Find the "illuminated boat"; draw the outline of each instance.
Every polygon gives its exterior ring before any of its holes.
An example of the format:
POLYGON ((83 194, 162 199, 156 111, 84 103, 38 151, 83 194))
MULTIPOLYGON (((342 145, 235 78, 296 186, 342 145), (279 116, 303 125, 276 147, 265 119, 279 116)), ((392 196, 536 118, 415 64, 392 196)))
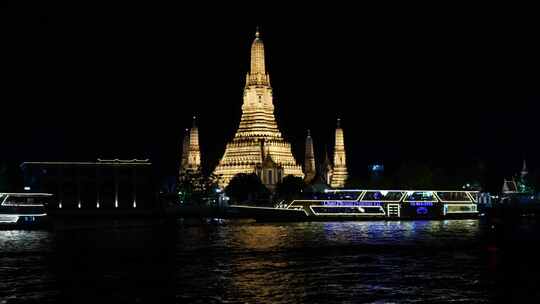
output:
POLYGON ((47 217, 45 206, 50 198, 52 197, 52 194, 42 193, 0 193, 0 227, 5 228, 12 228, 16 227, 25 228, 40 227, 47 223, 47 217))
POLYGON ((431 219, 454 218, 475 218, 478 214, 477 202, 478 200, 478 191, 443 191, 421 190, 330 190, 319 194, 315 194, 308 199, 298 199, 288 203, 281 203, 275 208, 266 208, 243 206, 232 206, 237 213, 249 214, 258 219, 278 219, 281 215, 284 219, 291 218, 310 220, 331 220, 394 219, 431 219))

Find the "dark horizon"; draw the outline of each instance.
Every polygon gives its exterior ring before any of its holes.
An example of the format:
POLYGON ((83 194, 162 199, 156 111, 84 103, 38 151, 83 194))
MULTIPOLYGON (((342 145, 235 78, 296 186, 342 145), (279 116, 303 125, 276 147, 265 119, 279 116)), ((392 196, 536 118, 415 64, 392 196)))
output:
POLYGON ((503 178, 519 172, 523 158, 527 160, 530 173, 537 176, 540 166, 536 121, 540 99, 538 75, 539 61, 532 16, 518 12, 487 12, 442 10, 429 16, 411 8, 403 12, 372 8, 355 13, 313 11, 256 17, 249 16, 238 22, 235 15, 194 13, 189 19, 187 11, 120 13, 79 12, 69 15, 46 7, 29 13, 6 10, 0 15, 9 31, 5 45, 8 50, 7 82, 4 102, 15 115, 7 115, 0 160, 11 162, 54 160, 94 160, 98 158, 150 158, 162 176, 174 175, 178 168, 183 130, 191 125, 191 116, 198 116, 203 163, 206 170, 213 168, 236 130, 240 119, 243 87, 249 64, 249 47, 259 24, 266 50, 266 63, 274 92, 275 115, 284 137, 291 142, 296 159, 302 163, 306 129, 311 129, 319 161, 324 147, 331 149, 336 118, 341 117, 345 135, 349 172, 356 177, 367 176, 367 165, 381 161, 390 172, 401 164, 412 160, 447 169, 485 164, 489 177, 489 189, 499 189, 503 178))

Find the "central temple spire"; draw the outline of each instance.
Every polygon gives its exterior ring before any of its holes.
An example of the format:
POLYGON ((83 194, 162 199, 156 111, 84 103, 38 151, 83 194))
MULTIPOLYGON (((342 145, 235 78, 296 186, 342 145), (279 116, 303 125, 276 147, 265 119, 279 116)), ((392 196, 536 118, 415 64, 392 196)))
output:
POLYGON ((256 173, 261 179, 264 185, 271 189, 287 175, 292 175, 303 178, 304 174, 301 167, 293 156, 290 143, 284 140, 277 124, 274 114, 273 96, 268 74, 265 69, 265 61, 264 46, 258 28, 251 46, 250 69, 247 75, 244 89, 241 120, 237 131, 232 141, 227 144, 224 154, 214 172, 217 175, 221 176, 220 186, 225 187, 236 174, 243 173, 256 173))
POLYGON ((251 61, 250 72, 247 81, 246 85, 260 85, 269 86, 268 77, 266 73, 265 66, 264 45, 262 40, 260 38, 260 34, 258 28, 257 28, 254 39, 251 46, 251 61))

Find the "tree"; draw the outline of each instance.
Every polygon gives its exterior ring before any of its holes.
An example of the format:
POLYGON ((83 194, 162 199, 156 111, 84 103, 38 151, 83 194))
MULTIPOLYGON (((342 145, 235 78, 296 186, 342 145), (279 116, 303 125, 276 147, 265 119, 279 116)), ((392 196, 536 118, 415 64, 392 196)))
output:
POLYGON ((306 184, 302 178, 292 175, 288 175, 283 178, 283 180, 277 184, 276 189, 277 196, 283 199, 290 199, 297 195, 301 193, 306 186, 306 184))
POLYGON ((252 173, 251 174, 239 173, 233 177, 225 189, 225 193, 235 202, 241 202, 254 199, 261 196, 270 194, 269 193, 268 189, 264 186, 259 178, 256 174, 252 173))
POLYGON ((197 204, 204 204, 206 199, 215 195, 215 190, 218 189, 218 183, 219 177, 213 174, 206 175, 199 169, 195 170, 186 170, 181 173, 179 177, 178 191, 181 201, 197 204))

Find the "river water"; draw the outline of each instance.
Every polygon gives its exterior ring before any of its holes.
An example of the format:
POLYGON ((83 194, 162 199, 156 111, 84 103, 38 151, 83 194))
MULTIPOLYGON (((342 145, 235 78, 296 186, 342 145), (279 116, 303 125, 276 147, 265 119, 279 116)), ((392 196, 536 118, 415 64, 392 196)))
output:
POLYGON ((0 231, 0 303, 55 303, 60 301, 78 303, 359 303, 512 302, 539 298, 539 252, 534 246, 538 241, 536 224, 526 224, 523 229, 493 233, 492 227, 477 220, 447 220, 439 221, 318 222, 308 223, 260 223, 233 221, 220 224, 182 225, 159 225, 132 228, 70 229, 51 231, 0 231))

